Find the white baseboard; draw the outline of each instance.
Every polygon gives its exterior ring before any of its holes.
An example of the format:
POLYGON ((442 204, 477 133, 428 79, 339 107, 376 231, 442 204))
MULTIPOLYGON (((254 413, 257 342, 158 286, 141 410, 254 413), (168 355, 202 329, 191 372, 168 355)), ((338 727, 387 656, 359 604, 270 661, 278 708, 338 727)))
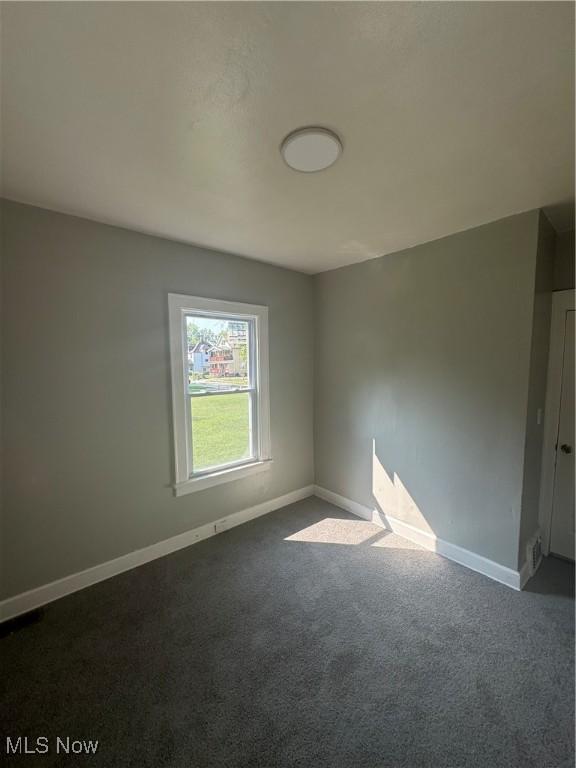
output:
POLYGON ((438 538, 433 533, 419 529, 409 524, 382 512, 375 508, 371 508, 360 504, 319 486, 315 486, 315 495, 355 515, 373 522, 429 550, 467 567, 505 585, 520 591, 528 578, 527 570, 524 566, 521 572, 511 569, 452 543, 438 538))
POLYGON ((522 590, 527 582, 531 577, 530 570, 528 562, 524 562, 519 574, 519 589, 522 590))
POLYGON ((307 486, 284 495, 237 512, 212 522, 98 565, 12 597, 0 602, 0 621, 5 621, 99 582, 186 547, 236 526, 313 495, 315 486, 307 486))
POLYGON ((365 506, 344 497, 332 491, 316 485, 314 488, 314 494, 320 498, 332 503, 336 506, 364 519, 371 521, 373 520, 373 510, 365 506))

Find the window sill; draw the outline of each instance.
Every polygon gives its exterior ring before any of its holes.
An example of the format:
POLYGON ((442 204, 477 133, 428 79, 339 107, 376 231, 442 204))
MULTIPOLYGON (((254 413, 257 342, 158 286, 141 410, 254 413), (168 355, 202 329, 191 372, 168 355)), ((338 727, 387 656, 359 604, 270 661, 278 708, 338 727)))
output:
POLYGON ((252 463, 221 470, 185 481, 174 485, 174 495, 178 497, 218 485, 247 477, 269 469, 273 463, 271 459, 256 461, 252 463))

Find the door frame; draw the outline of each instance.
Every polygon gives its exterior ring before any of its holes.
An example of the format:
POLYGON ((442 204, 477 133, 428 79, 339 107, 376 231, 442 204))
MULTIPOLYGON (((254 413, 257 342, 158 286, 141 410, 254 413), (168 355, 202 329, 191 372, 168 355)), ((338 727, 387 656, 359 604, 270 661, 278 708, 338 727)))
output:
POLYGON ((549 554, 556 461, 556 453, 561 401, 561 388, 566 325, 565 313, 575 309, 575 289, 552 292, 552 306, 545 409, 539 509, 539 522, 542 538, 542 548, 545 555, 549 554))

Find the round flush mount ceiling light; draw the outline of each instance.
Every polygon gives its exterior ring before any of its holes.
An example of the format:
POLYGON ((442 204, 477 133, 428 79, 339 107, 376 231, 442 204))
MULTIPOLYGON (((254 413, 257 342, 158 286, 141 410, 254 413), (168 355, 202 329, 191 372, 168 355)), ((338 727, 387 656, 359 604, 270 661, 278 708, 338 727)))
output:
POLYGON ((342 144, 338 136, 333 132, 327 129, 318 127, 305 127, 292 132, 283 140, 280 149, 282 155, 288 166, 297 171, 310 173, 323 170, 334 164, 342 152, 342 144))

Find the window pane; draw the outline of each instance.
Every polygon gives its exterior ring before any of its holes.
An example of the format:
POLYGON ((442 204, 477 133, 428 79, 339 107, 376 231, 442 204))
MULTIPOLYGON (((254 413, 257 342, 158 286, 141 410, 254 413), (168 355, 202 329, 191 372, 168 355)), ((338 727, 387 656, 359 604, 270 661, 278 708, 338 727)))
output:
POLYGON ((250 393, 232 393, 219 396, 191 397, 193 464, 193 471, 197 472, 212 467, 239 461, 252 457, 250 433, 250 393))
POLYGON ((189 395, 196 392, 227 391, 249 386, 249 345, 251 321, 209 317, 198 315, 187 315, 186 322, 188 349, 188 381, 189 395))

